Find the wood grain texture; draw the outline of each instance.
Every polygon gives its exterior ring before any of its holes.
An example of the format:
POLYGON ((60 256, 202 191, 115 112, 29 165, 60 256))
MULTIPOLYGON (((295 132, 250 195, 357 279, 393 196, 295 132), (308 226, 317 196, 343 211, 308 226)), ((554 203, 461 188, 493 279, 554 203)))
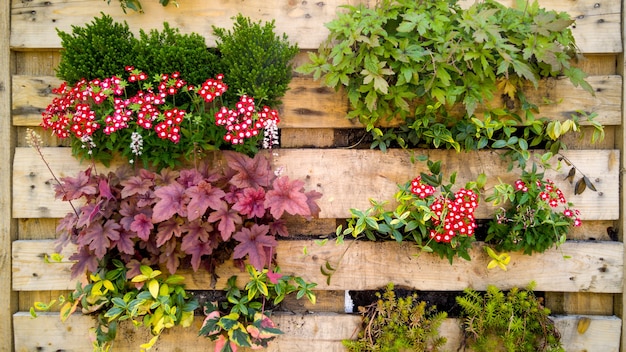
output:
MULTIPOLYGON (((498 154, 492 151, 469 152, 460 154, 450 150, 390 150, 385 153, 374 150, 324 149, 275 149, 273 159, 274 167, 283 170, 284 175, 303 180, 305 189, 319 191, 324 195, 318 202, 321 208, 320 218, 346 218, 350 216, 349 208, 367 209, 371 198, 379 201, 392 200, 398 184, 407 182, 426 169, 425 163, 412 164, 410 160, 411 154, 426 155, 432 160, 442 162, 442 170, 446 178, 453 172, 457 172, 457 186, 461 187, 481 173, 488 175, 487 191, 500 180, 511 183, 520 176, 515 172, 507 172, 507 163, 503 162, 498 154)), ((619 217, 619 150, 571 150, 563 153, 594 183, 598 192, 587 191, 575 197, 573 187, 563 181, 570 168, 564 167, 559 171, 549 170, 545 172, 547 178, 558 181, 567 199, 574 202, 584 220, 613 220, 619 217)), ((16 148, 13 176, 14 180, 13 195, 13 216, 17 218, 63 217, 71 210, 68 204, 54 199, 53 185, 55 184, 47 168, 32 148, 16 148)), ((72 157, 69 148, 43 148, 42 152, 58 177, 74 176, 88 165, 82 165, 72 157)), ((488 218, 493 211, 493 206, 483 202, 477 210, 476 218, 488 218)))
MULTIPOLYGON (((546 79, 541 81, 537 89, 529 85, 525 90, 526 98, 538 105, 539 111, 536 117, 545 117, 556 120, 565 120, 579 111, 597 114, 596 121, 607 126, 621 124, 621 76, 615 75, 588 76, 588 81, 594 89, 595 95, 590 94, 579 87, 574 87, 568 79, 546 79)), ((281 119, 280 128, 310 129, 327 128, 359 128, 363 126, 357 121, 347 119, 349 104, 346 96, 341 92, 336 92, 307 76, 295 76, 291 82, 280 109, 281 119)), ((41 121, 41 114, 53 98, 52 89, 60 86, 61 80, 52 76, 14 75, 13 80, 12 108, 13 124, 17 126, 38 126, 41 121)), ((487 104, 493 108, 502 107, 506 104, 497 93, 497 98, 487 104)), ((391 121, 385 126, 397 126, 399 121, 391 121)), ((585 121, 580 122, 584 125, 589 123, 585 121)))
MULTIPOLYGON (((179 28, 183 33, 195 32, 207 37, 207 45, 213 45, 215 41, 211 26, 230 28, 232 24, 231 18, 239 13, 257 20, 269 21, 276 19, 276 33, 287 33, 291 42, 297 42, 301 48, 317 48, 329 33, 323 25, 334 19, 338 6, 362 2, 373 5, 374 1, 354 0, 298 1, 292 0, 270 1, 255 0, 249 1, 243 6, 238 2, 217 2, 197 1, 192 4, 181 2, 179 7, 162 7, 156 2, 143 1, 145 15, 134 13, 124 15, 117 3, 107 6, 99 0, 51 0, 46 2, 14 1, 11 10, 12 27, 10 45, 16 50, 51 48, 60 48, 60 40, 56 34, 55 28, 69 32, 72 25, 82 25, 89 22, 101 12, 109 14, 119 21, 127 21, 131 29, 138 33, 140 28, 145 30, 162 28, 162 22, 166 21, 179 28)), ((620 26, 621 20, 619 2, 607 0, 560 1, 554 2, 545 0, 539 3, 549 9, 568 12, 576 21, 572 30, 578 46, 583 53, 610 53, 621 52, 620 26)), ((510 0, 503 0, 504 5, 512 6, 514 2, 510 0)), ((463 6, 469 6, 474 2, 467 0, 463 0, 463 6)))
MULTIPOLYGON (((581 242, 569 241, 558 248, 530 256, 514 252, 507 271, 486 269, 490 260, 480 243, 475 244, 470 254, 472 260, 468 261, 457 258, 452 266, 446 259, 420 252, 415 246, 409 243, 356 241, 350 245, 337 245, 331 242, 321 246, 312 241, 297 240, 293 241, 281 241, 276 249, 277 263, 284 274, 296 274, 309 281, 318 283, 318 290, 369 290, 382 288, 390 282, 405 287, 423 291, 434 290, 462 290, 468 287, 483 291, 489 284, 494 284, 501 288, 524 287, 531 281, 536 281, 536 291, 621 293, 623 273, 623 245, 619 242, 581 242), (328 262, 337 269, 328 285, 319 268, 328 262)), ((54 241, 49 240, 15 241, 13 251, 13 290, 20 291, 73 289, 77 282, 70 279, 70 268, 72 264, 68 259, 74 250, 70 245, 61 252, 65 259, 59 263, 45 263, 43 257, 54 253, 54 241)), ((178 272, 186 277, 185 283, 187 288, 193 290, 203 290, 212 289, 210 276, 204 271, 192 272, 187 269, 178 272)), ((227 279, 234 275, 241 276, 240 271, 229 261, 219 267, 216 272, 219 277, 215 289, 225 288, 227 279)))
MULTIPOLYGON (((341 314, 325 314, 291 315, 277 314, 275 317, 278 327, 285 333, 270 343, 267 352, 291 351, 330 352, 346 351, 340 340, 355 338, 360 322, 360 316, 341 314)), ((19 312, 14 317, 17 335, 16 344, 16 351, 35 351, 48 352, 57 351, 74 352, 91 350, 91 344, 84 334, 94 323, 90 317, 78 315, 72 317, 64 323, 60 323, 56 314, 43 314, 35 320, 26 313, 19 312), (72 345, 67 347, 67 341, 72 341, 72 345)), ((609 316, 554 316, 553 320, 562 337, 562 341, 566 351, 592 351, 617 352, 619 347, 619 335, 621 323, 620 318, 609 316), (588 330, 583 335, 577 332, 578 321, 583 318, 591 319, 588 330)), ((207 339, 196 336, 201 324, 201 319, 197 318, 189 329, 175 328, 162 334, 152 351, 184 352, 213 350, 213 344, 207 339)), ((114 351, 119 352, 136 351, 140 343, 149 340, 151 336, 142 329, 136 329, 123 325, 115 342, 114 351)), ((440 335, 448 338, 443 350, 456 351, 460 345, 462 333, 458 319, 446 319, 439 330, 440 335)))
POLYGON ((10 1, 3 1, 0 5, 0 140, 0 283, 6 283, 0 287, 0 352, 12 352, 13 348, 12 315, 17 309, 17 294, 11 290, 10 285, 5 285, 11 281, 11 257, 9 253, 12 242, 17 236, 16 229, 16 221, 11 217, 12 191, 11 165, 13 158, 13 150, 15 146, 15 130, 11 123, 11 99, 12 95, 11 74, 12 55, 9 48, 10 16, 8 12, 10 8, 10 1))

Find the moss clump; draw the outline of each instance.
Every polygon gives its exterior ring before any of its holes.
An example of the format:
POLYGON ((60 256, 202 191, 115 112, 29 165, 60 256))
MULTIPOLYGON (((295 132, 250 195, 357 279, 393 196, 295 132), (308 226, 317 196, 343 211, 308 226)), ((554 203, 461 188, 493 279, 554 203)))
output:
POLYGON ((425 301, 418 302, 416 293, 403 298, 397 298, 393 284, 389 284, 383 294, 377 293, 378 301, 363 310, 363 329, 359 332, 357 340, 344 340, 342 344, 352 352, 380 351, 384 352, 421 351, 439 351, 446 342, 446 338, 439 336, 439 328, 447 316, 446 312, 436 312, 435 306, 427 307, 425 301))
POLYGON ((524 290, 514 288, 505 294, 494 286, 489 286, 486 293, 482 294, 470 289, 466 289, 463 296, 457 297, 457 302, 463 310, 463 328, 467 345, 472 351, 481 352, 565 352, 560 342, 560 334, 549 317, 550 311, 542 305, 542 300, 536 297, 532 291, 534 284, 532 283, 524 290))

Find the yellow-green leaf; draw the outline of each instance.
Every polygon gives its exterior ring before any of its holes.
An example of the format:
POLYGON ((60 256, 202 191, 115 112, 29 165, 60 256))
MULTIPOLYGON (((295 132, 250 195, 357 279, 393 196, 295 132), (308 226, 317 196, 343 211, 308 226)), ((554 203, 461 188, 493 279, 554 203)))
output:
POLYGON ((577 329, 577 330, 579 334, 584 334, 587 330, 588 329, 591 322, 591 320, 587 317, 582 317, 578 320, 577 329))
POLYGON ((148 282, 148 288, 153 298, 157 298, 159 293, 159 286, 160 286, 158 281, 154 279, 153 279, 148 282))
POLYGON ((148 350, 152 348, 158 339, 159 337, 159 335, 152 337, 150 341, 146 343, 140 345, 141 351, 143 352, 148 350))

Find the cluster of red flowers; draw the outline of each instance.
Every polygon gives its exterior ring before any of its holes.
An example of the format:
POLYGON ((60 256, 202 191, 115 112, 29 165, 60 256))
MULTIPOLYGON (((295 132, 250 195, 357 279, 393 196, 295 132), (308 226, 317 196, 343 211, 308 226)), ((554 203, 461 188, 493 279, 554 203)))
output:
POLYGON ((224 136, 224 140, 233 144, 241 144, 246 138, 250 138, 258 135, 261 129, 267 127, 269 121, 280 122, 278 111, 265 106, 257 113, 253 97, 242 95, 234 110, 223 106, 215 115, 215 120, 217 125, 221 125, 226 127, 228 133, 224 136))
MULTIPOLYGON (((456 236, 473 236, 477 226, 474 217, 474 212, 478 204, 478 197, 474 191, 461 189, 454 194, 454 199, 450 199, 446 197, 442 196, 435 198, 430 207, 434 214, 431 220, 434 226, 430 230, 429 237, 438 242, 449 243, 456 236)), ((434 196, 435 191, 434 187, 421 182, 421 177, 418 177, 411 181, 411 192, 422 199, 434 196)))
MULTIPOLYGON (((540 191, 538 197, 543 201, 547 203, 550 207, 555 208, 561 204, 566 206, 567 202, 562 191, 556 186, 552 180, 548 179, 544 182, 538 180, 535 182, 537 187, 540 191)), ((566 207, 563 212, 566 217, 574 219, 574 226, 580 226, 583 222, 579 219, 580 211, 566 207)), ((528 192, 528 186, 521 180, 519 179, 515 181, 514 186, 516 191, 528 192)))
MULTIPOLYGON (((169 108, 166 100, 182 91, 198 94, 208 104, 228 90, 228 86, 223 82, 223 75, 208 79, 197 89, 187 84, 178 73, 164 74, 157 80, 157 86, 154 90, 150 84, 146 84, 130 97, 126 98, 128 82, 139 83, 148 79, 147 75, 129 65, 126 69, 129 75, 127 82, 122 79, 116 76, 104 79, 82 80, 70 88, 65 82, 53 92, 62 95, 52 102, 42 114, 42 128, 49 129, 60 138, 67 138, 73 135, 82 140, 97 132, 104 125, 102 132, 107 135, 136 125, 147 130, 154 129, 158 138, 167 139, 177 144, 181 137, 181 124, 187 115, 195 112, 176 108, 169 108), (97 116, 102 111, 107 111, 107 116, 97 116), (103 106, 106 101, 111 105, 103 106)), ((278 112, 266 106, 260 111, 256 111, 253 99, 244 95, 233 110, 223 107, 215 115, 217 125, 225 126, 227 130, 224 140, 233 144, 243 143, 244 139, 258 135, 260 129, 264 128, 268 120, 279 121, 278 112)))
POLYGON ((419 197, 419 198, 424 199, 429 196, 433 195, 435 192, 435 188, 432 186, 425 184, 421 182, 421 176, 417 177, 411 181, 411 192, 419 197))

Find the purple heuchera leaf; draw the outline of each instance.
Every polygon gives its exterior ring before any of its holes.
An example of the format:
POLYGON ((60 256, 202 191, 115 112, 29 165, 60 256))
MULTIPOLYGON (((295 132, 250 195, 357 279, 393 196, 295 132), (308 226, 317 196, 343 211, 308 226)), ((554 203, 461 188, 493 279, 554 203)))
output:
POLYGON ((230 179, 230 183, 240 188, 245 188, 250 187, 255 188, 268 186, 273 178, 268 160, 260 154, 257 154, 253 159, 243 154, 229 151, 224 151, 223 154, 228 163, 228 166, 238 172, 230 179))
POLYGON ((193 221, 203 216, 206 212, 208 208, 214 209, 214 210, 219 208, 222 202, 222 198, 225 196, 225 192, 219 188, 213 186, 209 183, 205 181, 200 181, 197 186, 193 186, 187 189, 184 193, 191 199, 187 205, 188 220, 193 221))
POLYGON ((215 222, 219 221, 218 228, 219 231, 223 240, 227 241, 236 230, 236 225, 242 223, 242 219, 236 211, 232 209, 229 209, 226 202, 222 202, 220 206, 208 216, 208 222, 215 222))
POLYGON ((61 178, 62 185, 55 185, 55 198, 67 201, 74 200, 84 196, 97 194, 96 187, 91 178, 91 168, 80 172, 75 178, 71 177, 65 177, 61 178))
POLYGON ((130 230, 134 231, 141 240, 147 241, 154 226, 151 220, 147 215, 143 213, 139 213, 134 216, 133 221, 130 225, 130 230))
POLYGON ((185 188, 175 181, 174 183, 167 185, 155 190, 155 195, 159 198, 154 206, 152 219, 153 223, 158 223, 166 220, 177 214, 184 217, 187 216, 184 201, 184 196, 185 188))
POLYGON ((147 194, 151 191, 151 187, 154 186, 153 179, 138 176, 134 176, 120 183, 123 187, 121 193, 121 197, 124 199, 137 194, 147 194))
POLYGON ((251 228, 243 228, 232 237, 240 242, 234 249, 233 256, 234 259, 244 258, 247 254, 250 264, 252 265, 258 270, 262 270, 265 265, 268 264, 270 259, 266 255, 265 249, 276 247, 278 244, 275 238, 267 235, 269 231, 269 226, 263 225, 253 224, 251 228))
POLYGON ((188 188, 199 184, 203 180, 203 176, 198 170, 194 169, 185 169, 180 171, 180 174, 177 180, 183 187, 188 188))
POLYGON ((108 180, 104 178, 101 178, 98 184, 99 194, 100 197, 104 197, 108 200, 115 198, 111 190, 111 188, 108 180))
POLYGON ((77 261, 72 265, 71 272, 71 280, 79 276, 84 274, 86 271, 91 272, 96 272, 98 268, 98 259, 89 251, 87 247, 79 247, 78 251, 69 257, 70 260, 77 261))
POLYGON ((310 220, 310 217, 318 217, 321 210, 319 206, 316 201, 322 197, 322 193, 313 190, 306 193, 307 199, 307 203, 309 207, 310 211, 310 215, 311 216, 307 219, 310 220))
POLYGON ((273 182, 273 189, 267 192, 265 203, 266 207, 270 208, 271 215, 278 219, 282 216, 285 211, 290 214, 295 215, 301 215, 307 217, 311 215, 310 209, 307 203, 307 196, 302 192, 304 183, 303 181, 299 180, 290 181, 286 175, 282 177, 278 178, 273 182))
POLYGON ((89 246, 89 249, 92 250, 98 259, 102 259, 111 246, 111 241, 119 240, 120 235, 119 230, 121 227, 118 223, 113 220, 108 220, 104 223, 104 227, 100 222, 95 222, 85 230, 84 235, 79 237, 78 244, 85 246, 89 246))
POLYGON ((158 225, 158 229, 156 237, 156 245, 159 247, 169 240, 172 236, 179 237, 181 236, 182 232, 181 224, 174 218, 171 218, 163 222, 158 225))
POLYGON ((126 254, 131 255, 135 253, 133 238, 138 237, 134 232, 126 231, 119 231, 119 239, 113 242, 112 242, 119 251, 126 254))
POLYGON ((191 261, 192 267, 194 271, 198 270, 201 260, 202 255, 207 255, 211 254, 215 246, 210 242, 210 233, 214 228, 208 223, 199 221, 195 221, 186 226, 187 233, 183 237, 181 245, 181 250, 192 256, 191 261))
POLYGON ((263 188, 246 188, 239 195, 237 202, 233 205, 233 209, 239 211, 240 213, 249 217, 253 217, 262 218, 265 214, 266 210, 264 205, 265 197, 265 192, 263 188))

